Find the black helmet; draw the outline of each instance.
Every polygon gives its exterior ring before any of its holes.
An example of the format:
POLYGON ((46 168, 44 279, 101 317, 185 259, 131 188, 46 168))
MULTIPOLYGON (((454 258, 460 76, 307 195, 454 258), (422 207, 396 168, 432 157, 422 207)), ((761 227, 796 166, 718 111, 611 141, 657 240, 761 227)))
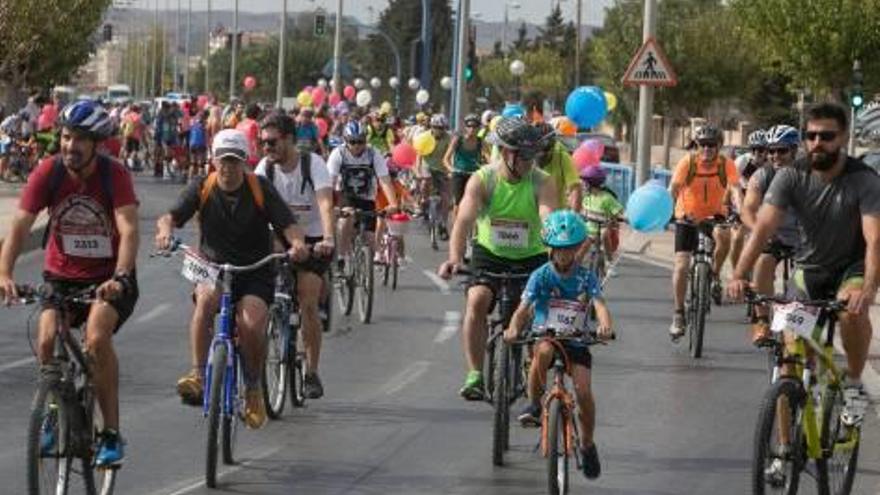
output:
POLYGON ((481 124, 479 116, 475 114, 469 114, 465 116, 463 120, 465 125, 474 125, 478 126, 481 124))
POLYGON ((543 136, 538 129, 528 123, 524 120, 519 118, 510 118, 504 117, 497 124, 494 132, 489 135, 489 143, 505 148, 514 150, 525 149, 536 149, 543 136))

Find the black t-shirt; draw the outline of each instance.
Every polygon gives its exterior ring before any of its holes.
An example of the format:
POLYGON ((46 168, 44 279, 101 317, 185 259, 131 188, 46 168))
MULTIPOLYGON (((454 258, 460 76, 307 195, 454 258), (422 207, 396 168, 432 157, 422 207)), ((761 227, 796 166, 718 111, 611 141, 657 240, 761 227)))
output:
MULTIPOLYGON (((266 178, 260 176, 258 180, 264 196, 264 205, 262 211, 257 205, 246 179, 237 191, 226 192, 215 186, 206 201, 200 213, 200 251, 205 257, 214 262, 241 265, 254 263, 271 253, 273 248, 270 225, 278 232, 282 232, 289 226, 295 223, 295 217, 266 178)), ((200 194, 204 178, 189 185, 181 194, 170 212, 177 228, 181 227, 199 211, 200 194)))

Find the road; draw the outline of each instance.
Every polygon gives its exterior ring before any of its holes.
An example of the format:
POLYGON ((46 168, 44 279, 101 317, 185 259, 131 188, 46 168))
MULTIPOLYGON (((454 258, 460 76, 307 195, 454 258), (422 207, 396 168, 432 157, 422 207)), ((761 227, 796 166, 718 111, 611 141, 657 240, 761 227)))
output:
MULTIPOLYGON (((172 201, 178 187, 138 178, 142 222, 139 267, 141 297, 135 314, 114 341, 121 361, 122 430, 127 440, 127 463, 120 473, 118 493, 134 495, 227 493, 298 494, 533 494, 545 491, 544 461, 535 451, 537 432, 514 426, 509 466, 493 468, 490 455, 491 410, 487 404, 463 402, 456 394, 464 374, 457 326, 463 296, 455 283, 445 287, 428 276, 443 256, 430 250, 424 236, 414 235, 407 241, 412 261, 403 273, 399 291, 377 290, 375 322, 367 326, 340 318, 325 341, 322 375, 327 396, 298 410, 286 409, 282 420, 271 422, 261 432, 241 431, 238 447, 239 464, 222 469, 219 490, 207 490, 203 484, 205 426, 199 410, 181 405, 173 390, 177 377, 188 369, 187 326, 191 310, 188 285, 179 277, 179 260, 152 260, 147 257, 156 216, 172 201)), ((667 337, 669 274, 665 268, 625 259, 606 293, 621 337, 611 345, 594 350, 594 388, 598 404, 597 440, 603 465, 602 478, 591 483, 575 473, 573 493, 636 494, 742 494, 748 491, 753 430, 760 398, 766 385, 765 356, 747 346, 742 307, 722 307, 711 314, 704 359, 694 363, 684 345, 672 346, 667 337)), ((26 419, 36 375, 24 330, 29 312, 22 308, 4 309, 0 342, 0 418, 0 476, 2 493, 24 494, 24 454, 26 419)), ((880 493, 880 421, 873 410, 866 424, 856 494, 880 493)), ((24 255, 16 272, 19 280, 34 280, 39 274, 40 252, 24 255)))

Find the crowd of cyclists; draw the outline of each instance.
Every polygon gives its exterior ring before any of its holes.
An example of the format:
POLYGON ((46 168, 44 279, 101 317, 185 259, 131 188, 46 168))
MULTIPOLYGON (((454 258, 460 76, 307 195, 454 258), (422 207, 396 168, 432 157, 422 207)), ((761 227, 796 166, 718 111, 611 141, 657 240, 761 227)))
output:
MULTIPOLYGON (((517 293, 522 294, 505 324, 504 339, 512 343, 528 332, 554 325, 559 333, 579 331, 590 314, 599 339, 612 339, 615 325, 601 294, 605 277, 584 262, 590 252, 599 252, 613 273, 625 214, 600 165, 577 169, 559 130, 559 120, 527 116, 500 116, 492 111, 464 116, 461 132, 452 132, 446 115, 419 113, 403 121, 387 103, 370 110, 346 105, 285 111, 236 100, 224 105, 207 98, 162 102, 153 108, 135 103, 107 107, 95 101, 76 101, 59 110, 50 127, 36 125, 26 139, 48 132, 55 136, 37 153, 44 158, 32 165, 13 226, 0 255, 0 293, 11 300, 17 292, 12 269, 38 213, 49 209, 44 276, 60 292, 96 285, 97 303, 79 308, 68 325, 83 325, 104 425, 97 465, 119 465, 124 457, 118 419, 118 366, 111 338, 132 313, 138 298, 136 260, 140 227, 133 175, 140 172, 186 183, 175 203, 156 221, 155 248, 170 249, 176 230, 198 215, 200 252, 210 262, 249 265, 280 249, 289 253, 295 271, 307 366, 305 395, 316 400, 325 394, 319 374, 322 304, 328 293, 326 271, 344 269, 359 222, 365 222, 366 242, 372 245, 385 227, 379 215, 359 217, 344 212, 426 213, 431 196, 439 196, 441 240, 448 241, 448 259, 436 270, 443 279, 468 272, 462 331, 466 375, 460 393, 465 400, 487 399, 484 365, 491 313, 498 301, 502 274, 519 277, 517 293), (393 152, 399 143, 412 143, 421 133, 431 133, 436 146, 413 163, 398 163, 393 152)), ((861 381, 872 331, 867 309, 876 296, 880 263, 880 177, 844 152, 849 123, 844 109, 832 104, 819 104, 808 112, 805 132, 782 124, 749 135, 749 152, 735 161, 721 153, 722 132, 712 124, 697 128, 693 136, 695 148, 673 167, 669 191, 674 200, 673 320, 668 333, 675 342, 686 332, 685 296, 689 268, 700 229, 714 237, 713 296, 740 300, 749 287, 762 294, 773 295, 777 264, 795 257, 792 291, 807 299, 840 297, 849 303, 840 317, 841 336, 848 363, 844 414, 853 425, 861 422, 868 402, 861 381), (724 292, 721 276, 728 257, 733 268, 724 292)), ((266 422, 262 377, 268 311, 275 296, 274 266, 235 276, 233 290, 238 341, 244 358, 245 424, 257 429, 266 422)), ((218 286, 199 283, 193 287, 193 315, 189 326, 190 368, 177 382, 177 392, 186 404, 202 405, 210 330, 221 300, 218 286)), ((565 344, 577 402, 582 473, 592 480, 600 475, 599 454, 593 439, 595 403, 591 388, 590 348, 571 340, 565 344)), ((525 426, 541 425, 542 397, 553 348, 537 344, 531 351, 526 406, 517 418, 525 426)), ((39 322, 39 361, 50 359, 57 308, 45 307, 39 322)), ((757 306, 752 317, 752 342, 759 347, 771 339, 769 307, 757 306)), ((23 111, 3 120, 3 135, 24 139, 23 122, 34 115, 23 111)))

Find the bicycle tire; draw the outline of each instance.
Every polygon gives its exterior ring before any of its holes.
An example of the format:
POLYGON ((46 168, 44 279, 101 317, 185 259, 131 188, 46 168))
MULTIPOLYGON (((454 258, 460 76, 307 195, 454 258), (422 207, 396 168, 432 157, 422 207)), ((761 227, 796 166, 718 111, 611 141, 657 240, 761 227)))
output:
POLYGON ((209 391, 210 399, 208 410, 208 428, 206 462, 206 486, 210 488, 216 488, 217 474, 218 452, 220 441, 220 425, 222 413, 223 385, 225 376, 227 355, 227 347, 223 344, 215 346, 211 360, 210 385, 209 391))
POLYGON ((325 286, 322 290, 322 296, 319 305, 319 309, 322 309, 324 313, 324 317, 321 321, 322 325, 322 331, 325 333, 332 331, 333 315, 333 300, 334 277, 332 269, 328 269, 325 273, 325 277, 324 282, 325 286))
POLYGON ((243 411, 245 400, 245 396, 243 362, 237 351, 233 356, 234 389, 230 391, 234 395, 232 398, 232 410, 228 414, 225 408, 222 416, 221 429, 222 436, 221 440, 223 459, 223 463, 227 465, 231 465, 235 463, 234 456, 234 449, 236 440, 239 416, 243 411), (237 410, 241 407, 242 411, 237 410))
POLYGON ((392 244, 393 247, 389 262, 391 265, 391 286, 392 290, 396 290, 398 285, 399 267, 399 255, 400 245, 399 241, 395 240, 392 244))
POLYGON ((754 440, 752 466, 752 494, 757 495, 768 493, 782 493, 788 495, 795 495, 798 491, 800 476, 806 461, 806 446, 801 421, 805 395, 802 385, 798 380, 791 378, 782 378, 770 386, 764 396, 759 413, 754 440), (787 464, 790 464, 789 473, 779 491, 766 491, 771 482, 766 479, 766 471, 772 461, 773 451, 774 435, 778 435, 779 427, 777 423, 779 403, 783 400, 787 402, 792 421, 790 430, 791 448, 787 464))
POLYGON ((389 282, 390 274, 390 270, 391 270, 388 252, 390 251, 387 248, 383 247, 379 250, 385 254, 385 261, 382 265, 383 276, 382 277, 382 283, 383 287, 387 287, 389 282))
POLYGON ((552 495, 566 495, 569 491, 569 458, 566 445, 566 419, 562 403, 557 397, 550 401, 548 408, 547 441, 547 458, 548 492, 552 495))
POLYGON ((696 299, 693 304, 694 320, 691 326, 690 338, 691 340, 690 347, 691 355, 694 359, 698 359, 702 357, 704 338, 706 315, 710 301, 709 287, 710 279, 709 266, 703 263, 699 263, 695 268, 696 284, 694 295, 696 299))
MULTIPOLYGON (((491 403, 493 399, 495 386, 495 349, 496 343, 499 339, 488 340, 483 359, 484 381, 484 392, 485 400, 491 403)), ((492 328, 490 328, 490 335, 492 331, 492 328)))
POLYGON ((373 309, 374 289, 374 266, 373 251, 371 247, 367 245, 360 246, 360 260, 357 271, 359 271, 358 282, 358 307, 359 319, 361 323, 366 324, 370 323, 373 309))
POLYGON ((847 495, 851 492, 856 472, 860 447, 860 427, 848 427, 842 423, 840 416, 842 411, 843 401, 842 391, 837 387, 828 386, 823 396, 821 415, 821 441, 823 457, 817 460, 817 482, 820 488, 820 494, 835 495, 847 495), (844 443, 849 440, 848 435, 855 435, 855 445, 846 457, 845 451, 836 449, 838 443, 844 443), (839 461, 835 462, 835 452, 845 452, 839 461))
POLYGON ((352 270, 353 257, 349 257, 346 264, 345 269, 334 282, 334 289, 336 293, 339 308, 343 315, 349 316, 353 310, 355 286, 352 270))
POLYGON ((289 349, 290 363, 291 364, 288 368, 290 389, 290 396, 291 404, 297 408, 303 407, 305 403, 304 384, 304 369, 303 356, 299 350, 297 341, 298 337, 294 332, 291 336, 289 349))
POLYGON ((492 460, 494 465, 501 467, 504 463, 504 452, 506 448, 505 441, 509 434, 509 408, 510 410, 508 379, 509 357, 509 346, 499 342, 496 346, 496 362, 494 366, 494 392, 492 396, 493 411, 492 460))
POLYGON ((263 372, 263 384, 262 393, 267 415, 270 419, 277 420, 282 416, 286 400, 289 359, 288 348, 289 350, 288 338, 284 334, 284 316, 279 306, 273 305, 269 312, 270 316, 266 331, 267 339, 267 349, 263 372))

